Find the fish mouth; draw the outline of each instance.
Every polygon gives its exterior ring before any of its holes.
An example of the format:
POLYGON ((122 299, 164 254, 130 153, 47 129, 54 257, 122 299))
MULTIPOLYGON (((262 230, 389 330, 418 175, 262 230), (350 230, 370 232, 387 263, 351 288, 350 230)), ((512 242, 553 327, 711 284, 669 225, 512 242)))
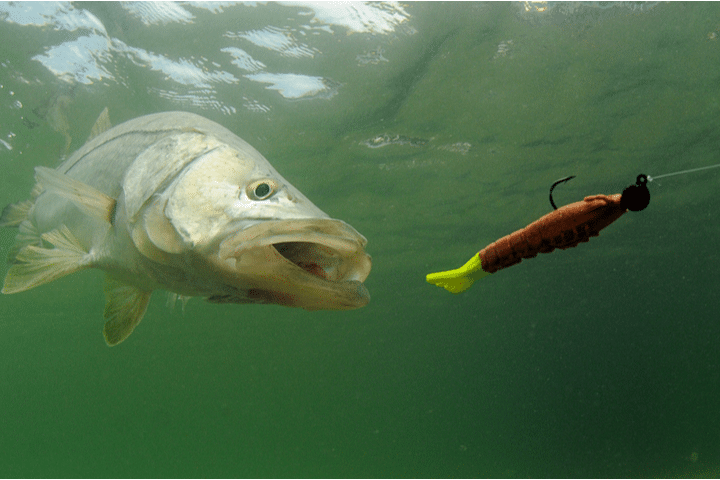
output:
POLYGON ((220 258, 234 263, 233 269, 243 285, 249 303, 273 303, 300 307, 310 310, 339 310, 359 308, 367 304, 371 298, 363 283, 371 270, 371 260, 364 250, 367 240, 353 228, 344 222, 333 219, 299 219, 266 221, 243 229, 222 242, 218 252, 220 258))
POLYGON ((282 257, 311 275, 314 275, 328 281, 363 281, 363 276, 368 276, 360 270, 354 269, 347 273, 341 271, 343 264, 339 261, 339 252, 323 244, 301 241, 290 241, 270 244, 282 257))

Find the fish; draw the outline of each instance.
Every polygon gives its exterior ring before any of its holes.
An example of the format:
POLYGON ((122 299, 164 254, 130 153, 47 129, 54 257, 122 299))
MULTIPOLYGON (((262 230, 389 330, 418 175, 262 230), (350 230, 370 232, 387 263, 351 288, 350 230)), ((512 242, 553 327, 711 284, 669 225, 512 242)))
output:
POLYGON ((165 290, 180 298, 203 297, 211 303, 270 304, 314 310, 349 310, 365 306, 371 298, 364 282, 371 270, 371 257, 364 251, 368 240, 346 222, 331 218, 282 177, 259 151, 220 124, 193 113, 176 111, 141 116, 111 128, 106 108, 97 120, 88 141, 56 169, 37 166, 31 199, 7 206, 0 217, 0 227, 18 227, 16 240, 7 257, 10 264, 1 293, 16 294, 88 268, 105 271, 104 289, 106 297, 103 334, 107 345, 114 346, 125 340, 141 322, 154 290, 165 290))

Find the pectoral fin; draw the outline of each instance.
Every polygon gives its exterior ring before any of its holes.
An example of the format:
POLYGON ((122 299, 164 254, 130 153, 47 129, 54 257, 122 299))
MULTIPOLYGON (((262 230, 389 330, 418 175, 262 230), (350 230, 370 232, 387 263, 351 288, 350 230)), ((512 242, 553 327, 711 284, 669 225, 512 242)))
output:
POLYGON ((45 167, 35 167, 37 181, 43 186, 45 190, 50 191, 72 202, 85 213, 108 223, 112 223, 112 219, 114 214, 116 203, 115 199, 84 183, 70 177, 56 170, 45 167))
POLYGON ((103 332, 106 343, 110 346, 117 345, 126 339, 133 331, 145 314, 152 292, 145 292, 106 276, 105 282, 106 304, 104 316, 107 320, 104 327, 103 332))
POLYGON ((35 245, 28 245, 19 250, 15 258, 15 263, 10 268, 5 278, 2 293, 9 294, 24 291, 55 280, 62 277, 91 266, 92 258, 84 249, 78 240, 64 224, 58 228, 42 235, 42 239, 56 247, 51 249, 35 245))

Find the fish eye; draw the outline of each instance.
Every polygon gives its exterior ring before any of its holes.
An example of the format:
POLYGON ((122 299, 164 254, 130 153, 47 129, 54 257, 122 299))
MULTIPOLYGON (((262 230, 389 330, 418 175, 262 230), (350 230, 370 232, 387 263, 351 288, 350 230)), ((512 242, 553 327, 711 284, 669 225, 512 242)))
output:
POLYGON ((262 183, 258 185, 255 188, 254 192, 257 197, 262 198, 263 198, 269 194, 270 190, 270 186, 266 183, 262 183))
POLYGON ((251 183, 247 188, 247 193, 249 198, 256 200, 264 200, 268 198, 275 193, 277 189, 277 185, 271 180, 261 180, 251 183))

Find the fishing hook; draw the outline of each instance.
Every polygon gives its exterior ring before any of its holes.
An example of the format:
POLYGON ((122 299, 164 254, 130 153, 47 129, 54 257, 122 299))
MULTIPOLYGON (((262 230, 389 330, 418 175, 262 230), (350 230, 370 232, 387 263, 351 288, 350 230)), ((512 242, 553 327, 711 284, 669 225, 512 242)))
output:
POLYGON ((566 182, 576 177, 573 175, 571 176, 565 177, 558 180, 551 185, 549 193, 549 199, 552 206, 555 211, 558 208, 554 202, 552 194, 553 191, 556 186, 561 183, 566 182))

